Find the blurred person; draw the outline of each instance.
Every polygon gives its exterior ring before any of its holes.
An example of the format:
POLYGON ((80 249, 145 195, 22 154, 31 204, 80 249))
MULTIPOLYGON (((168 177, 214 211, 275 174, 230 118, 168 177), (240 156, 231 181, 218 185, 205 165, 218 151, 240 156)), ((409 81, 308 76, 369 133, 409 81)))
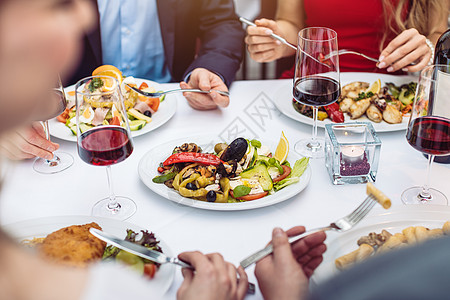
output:
MULTIPOLYGON (((54 74, 67 74, 79 52, 79 43, 84 32, 89 30, 94 19, 93 9, 90 3, 84 0, 0 0, 0 133, 35 119, 44 119, 57 108, 48 99, 52 90, 54 74)), ((46 262, 34 254, 19 246, 0 229, 0 299, 31 299, 35 300, 70 299, 98 300, 102 298, 115 299, 135 298, 151 299, 153 295, 146 293, 147 282, 136 274, 128 272, 108 264, 99 264, 88 269, 66 268, 46 262)), ((196 273, 184 271, 186 279, 179 295, 179 299, 203 299, 199 296, 211 297, 206 292, 212 291, 222 299, 242 299, 246 289, 247 279, 242 269, 238 271, 241 279, 238 285, 236 279, 237 270, 217 254, 204 255, 197 253, 185 253, 179 256, 196 267, 196 273), (208 290, 200 295, 192 293, 192 290, 204 290, 198 283, 207 283, 208 290)))
MULTIPOLYGON (((123 71, 124 75, 148 79, 160 82, 179 81, 182 89, 197 88, 204 90, 214 89, 228 91, 242 60, 244 31, 235 14, 233 0, 127 0, 88 0, 98 9, 98 19, 93 30, 85 35, 83 42, 75 46, 82 47, 82 58, 72 76, 65 83, 74 84, 80 79, 89 76, 96 67, 103 64, 114 65, 123 71)), ((33 124, 5 134, 0 139, 0 152, 11 159, 16 160, 38 157, 53 159, 53 152, 59 148, 58 144, 47 140, 41 125, 37 122, 33 124)), ((213 92, 209 94, 191 93, 184 93, 188 102, 194 109, 207 110, 229 106, 229 97, 213 92)))
MULTIPOLYGON (((257 27, 248 27, 245 41, 251 57, 258 62, 267 62, 272 61, 295 54, 295 51, 269 36, 272 32, 281 36, 293 44, 297 45, 297 34, 302 28, 318 26, 331 28, 337 32, 339 48, 356 51, 381 60, 378 64, 355 55, 340 55, 340 70, 344 72, 377 72, 401 74, 405 72, 416 72, 421 70, 430 62, 434 52, 434 47, 439 37, 447 28, 447 19, 449 15, 449 0, 382 0, 350 1, 328 0, 324 1, 306 0, 284 0, 277 3, 276 21, 266 19, 256 20, 257 27)), ((293 70, 283 77, 293 77, 293 70)))

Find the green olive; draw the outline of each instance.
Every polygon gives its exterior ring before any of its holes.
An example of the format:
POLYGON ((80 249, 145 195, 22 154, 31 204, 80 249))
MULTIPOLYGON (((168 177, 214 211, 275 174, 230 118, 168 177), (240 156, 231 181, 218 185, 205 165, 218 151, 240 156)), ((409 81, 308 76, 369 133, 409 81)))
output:
POLYGON ((219 153, 228 147, 229 146, 225 143, 219 143, 215 145, 214 149, 215 153, 219 154, 217 153, 219 153))

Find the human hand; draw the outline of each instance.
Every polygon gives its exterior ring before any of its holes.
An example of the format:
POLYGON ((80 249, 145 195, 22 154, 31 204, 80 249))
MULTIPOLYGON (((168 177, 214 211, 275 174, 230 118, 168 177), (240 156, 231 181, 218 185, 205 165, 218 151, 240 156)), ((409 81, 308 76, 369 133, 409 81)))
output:
POLYGON ((0 152, 10 159, 15 160, 30 159, 28 158, 40 157, 49 160, 53 158, 53 152, 59 148, 59 145, 50 141, 45 138, 45 133, 43 127, 40 122, 35 122, 30 126, 24 127, 17 130, 5 133, 0 140, 0 152))
POLYGON ((255 275, 258 281, 260 289, 263 295, 264 299, 303 299, 308 291, 308 279, 322 261, 322 255, 325 251, 326 247, 323 243, 326 237, 323 232, 311 235, 296 242, 291 246, 288 241, 288 235, 295 235, 303 233, 305 231, 304 227, 299 226, 291 229, 286 232, 279 228, 274 229, 272 235, 273 254, 266 257, 258 262, 255 269, 255 275))
POLYGON ((294 53, 290 48, 285 46, 279 41, 270 36, 273 33, 283 36, 277 24, 274 20, 264 19, 254 21, 257 26, 248 26, 246 30, 247 34, 244 41, 246 42, 248 51, 252 59, 258 62, 269 62, 294 53))
POLYGON ((391 41, 385 49, 381 53, 379 60, 378 69, 387 68, 387 72, 394 72, 400 69, 410 72, 416 72, 422 70, 428 63, 432 54, 431 48, 427 45, 425 36, 420 34, 415 28, 405 30, 391 41), (411 66, 410 63, 417 63, 411 66))
MULTIPOLYGON (((180 84, 181 89, 186 89, 197 88, 203 90, 209 90, 214 89, 224 91, 228 91, 227 87, 221 78, 216 74, 206 69, 202 68, 194 69, 190 76, 188 83, 182 82, 180 84)), ((212 93, 207 94, 187 92, 183 94, 188 101, 189 105, 195 109, 200 110, 209 110, 217 108, 217 106, 222 107, 227 107, 229 104, 229 97, 221 95, 214 91, 210 92, 212 93)))
POLYGON ((184 300, 188 300, 192 299, 199 300, 206 300, 215 299, 220 300, 224 299, 229 300, 240 300, 245 297, 248 286, 248 281, 247 276, 242 267, 236 268, 232 264, 225 261, 221 255, 217 253, 205 255, 199 252, 184 252, 179 255, 179 259, 191 264, 195 269, 195 273, 192 269, 183 268, 182 272, 184 280, 177 293, 177 299, 184 300), (237 273, 240 277, 238 283, 237 279, 237 273))

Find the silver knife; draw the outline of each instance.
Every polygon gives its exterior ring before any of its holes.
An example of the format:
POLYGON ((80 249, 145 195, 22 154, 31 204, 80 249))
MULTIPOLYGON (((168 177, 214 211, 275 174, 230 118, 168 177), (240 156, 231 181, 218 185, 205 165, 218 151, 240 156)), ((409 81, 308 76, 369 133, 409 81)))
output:
POLYGON ((90 228, 90 233, 101 240, 118 248, 125 251, 138 256, 149 260, 156 263, 162 264, 169 263, 178 265, 184 268, 195 269, 191 265, 182 261, 175 257, 168 257, 162 253, 128 241, 123 240, 112 235, 99 230, 94 228, 90 228))
MULTIPOLYGON (((90 233, 101 240, 122 250, 157 263, 162 264, 169 263, 178 265, 184 268, 194 269, 195 268, 191 265, 182 261, 175 257, 168 257, 162 253, 128 241, 126 241, 117 237, 94 228, 90 228, 90 233)), ((248 285, 247 294, 255 294, 255 284, 249 282, 248 285)))

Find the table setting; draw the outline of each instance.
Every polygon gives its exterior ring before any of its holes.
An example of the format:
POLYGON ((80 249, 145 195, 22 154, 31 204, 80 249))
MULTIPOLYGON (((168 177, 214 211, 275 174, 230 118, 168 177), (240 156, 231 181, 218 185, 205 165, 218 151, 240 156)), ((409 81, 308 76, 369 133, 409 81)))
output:
MULTIPOLYGON (((305 32, 304 42, 299 39, 295 80, 237 81, 230 87, 230 107, 204 112, 191 108, 175 83, 159 84, 143 79, 122 76, 115 67, 102 66, 73 86, 64 88, 67 106, 61 115, 49 121, 49 133, 61 146, 58 151, 74 157, 73 165, 47 174, 33 170, 33 160, 10 164, 2 191, 1 214, 2 226, 18 241, 43 242, 64 227, 86 224, 94 236, 109 242, 102 257, 126 262, 152 278, 150 288, 162 299, 174 299, 183 277, 173 264, 188 266, 174 257, 183 251, 220 252, 226 260, 246 268, 251 282, 248 299, 261 299, 263 295, 254 287, 253 263, 272 252, 271 246, 264 248, 274 227, 288 228, 303 224, 311 232, 332 230, 326 242, 330 250, 325 253, 323 262, 311 279, 312 287, 337 274, 337 259, 363 260, 353 244, 358 237, 378 236, 376 231, 403 230, 401 245, 405 246, 412 235, 425 240, 423 226, 438 227, 435 231, 425 228, 433 237, 448 234, 445 223, 450 219, 450 210, 447 205, 449 165, 443 164, 427 164, 422 154, 445 155, 448 151, 444 134, 446 119, 440 117, 445 108, 442 101, 428 99, 431 90, 438 95, 435 74, 446 70, 430 66, 428 77, 398 76, 364 73, 339 73, 337 43, 330 42, 328 47, 318 47, 313 38, 318 29, 305 32), (415 127, 408 128, 409 115, 396 110, 397 121, 385 113, 397 101, 403 107, 409 105, 415 127), (361 88, 339 99, 338 111, 325 108, 328 119, 319 107, 335 103, 341 93, 356 82, 361 88), (416 98, 405 99, 412 82, 418 82, 416 98), (429 122, 436 131, 424 131, 419 122, 429 122), (305 113, 298 103, 313 106, 311 114, 305 113), (346 116, 342 105, 347 99, 351 102, 346 116), (126 249, 145 260, 121 254, 126 249), (147 231, 151 232, 152 243, 145 243, 147 231), (148 260, 164 264, 155 268, 148 260), (327 56, 317 65, 316 57, 327 56)), ((400 238, 390 233, 375 248, 390 247, 391 237, 400 238)), ((324 29, 320 34, 328 40, 337 40, 334 31, 324 29)), ((373 249, 365 252, 364 259, 374 253, 373 249)), ((50 170, 57 161, 47 161, 50 170)))

